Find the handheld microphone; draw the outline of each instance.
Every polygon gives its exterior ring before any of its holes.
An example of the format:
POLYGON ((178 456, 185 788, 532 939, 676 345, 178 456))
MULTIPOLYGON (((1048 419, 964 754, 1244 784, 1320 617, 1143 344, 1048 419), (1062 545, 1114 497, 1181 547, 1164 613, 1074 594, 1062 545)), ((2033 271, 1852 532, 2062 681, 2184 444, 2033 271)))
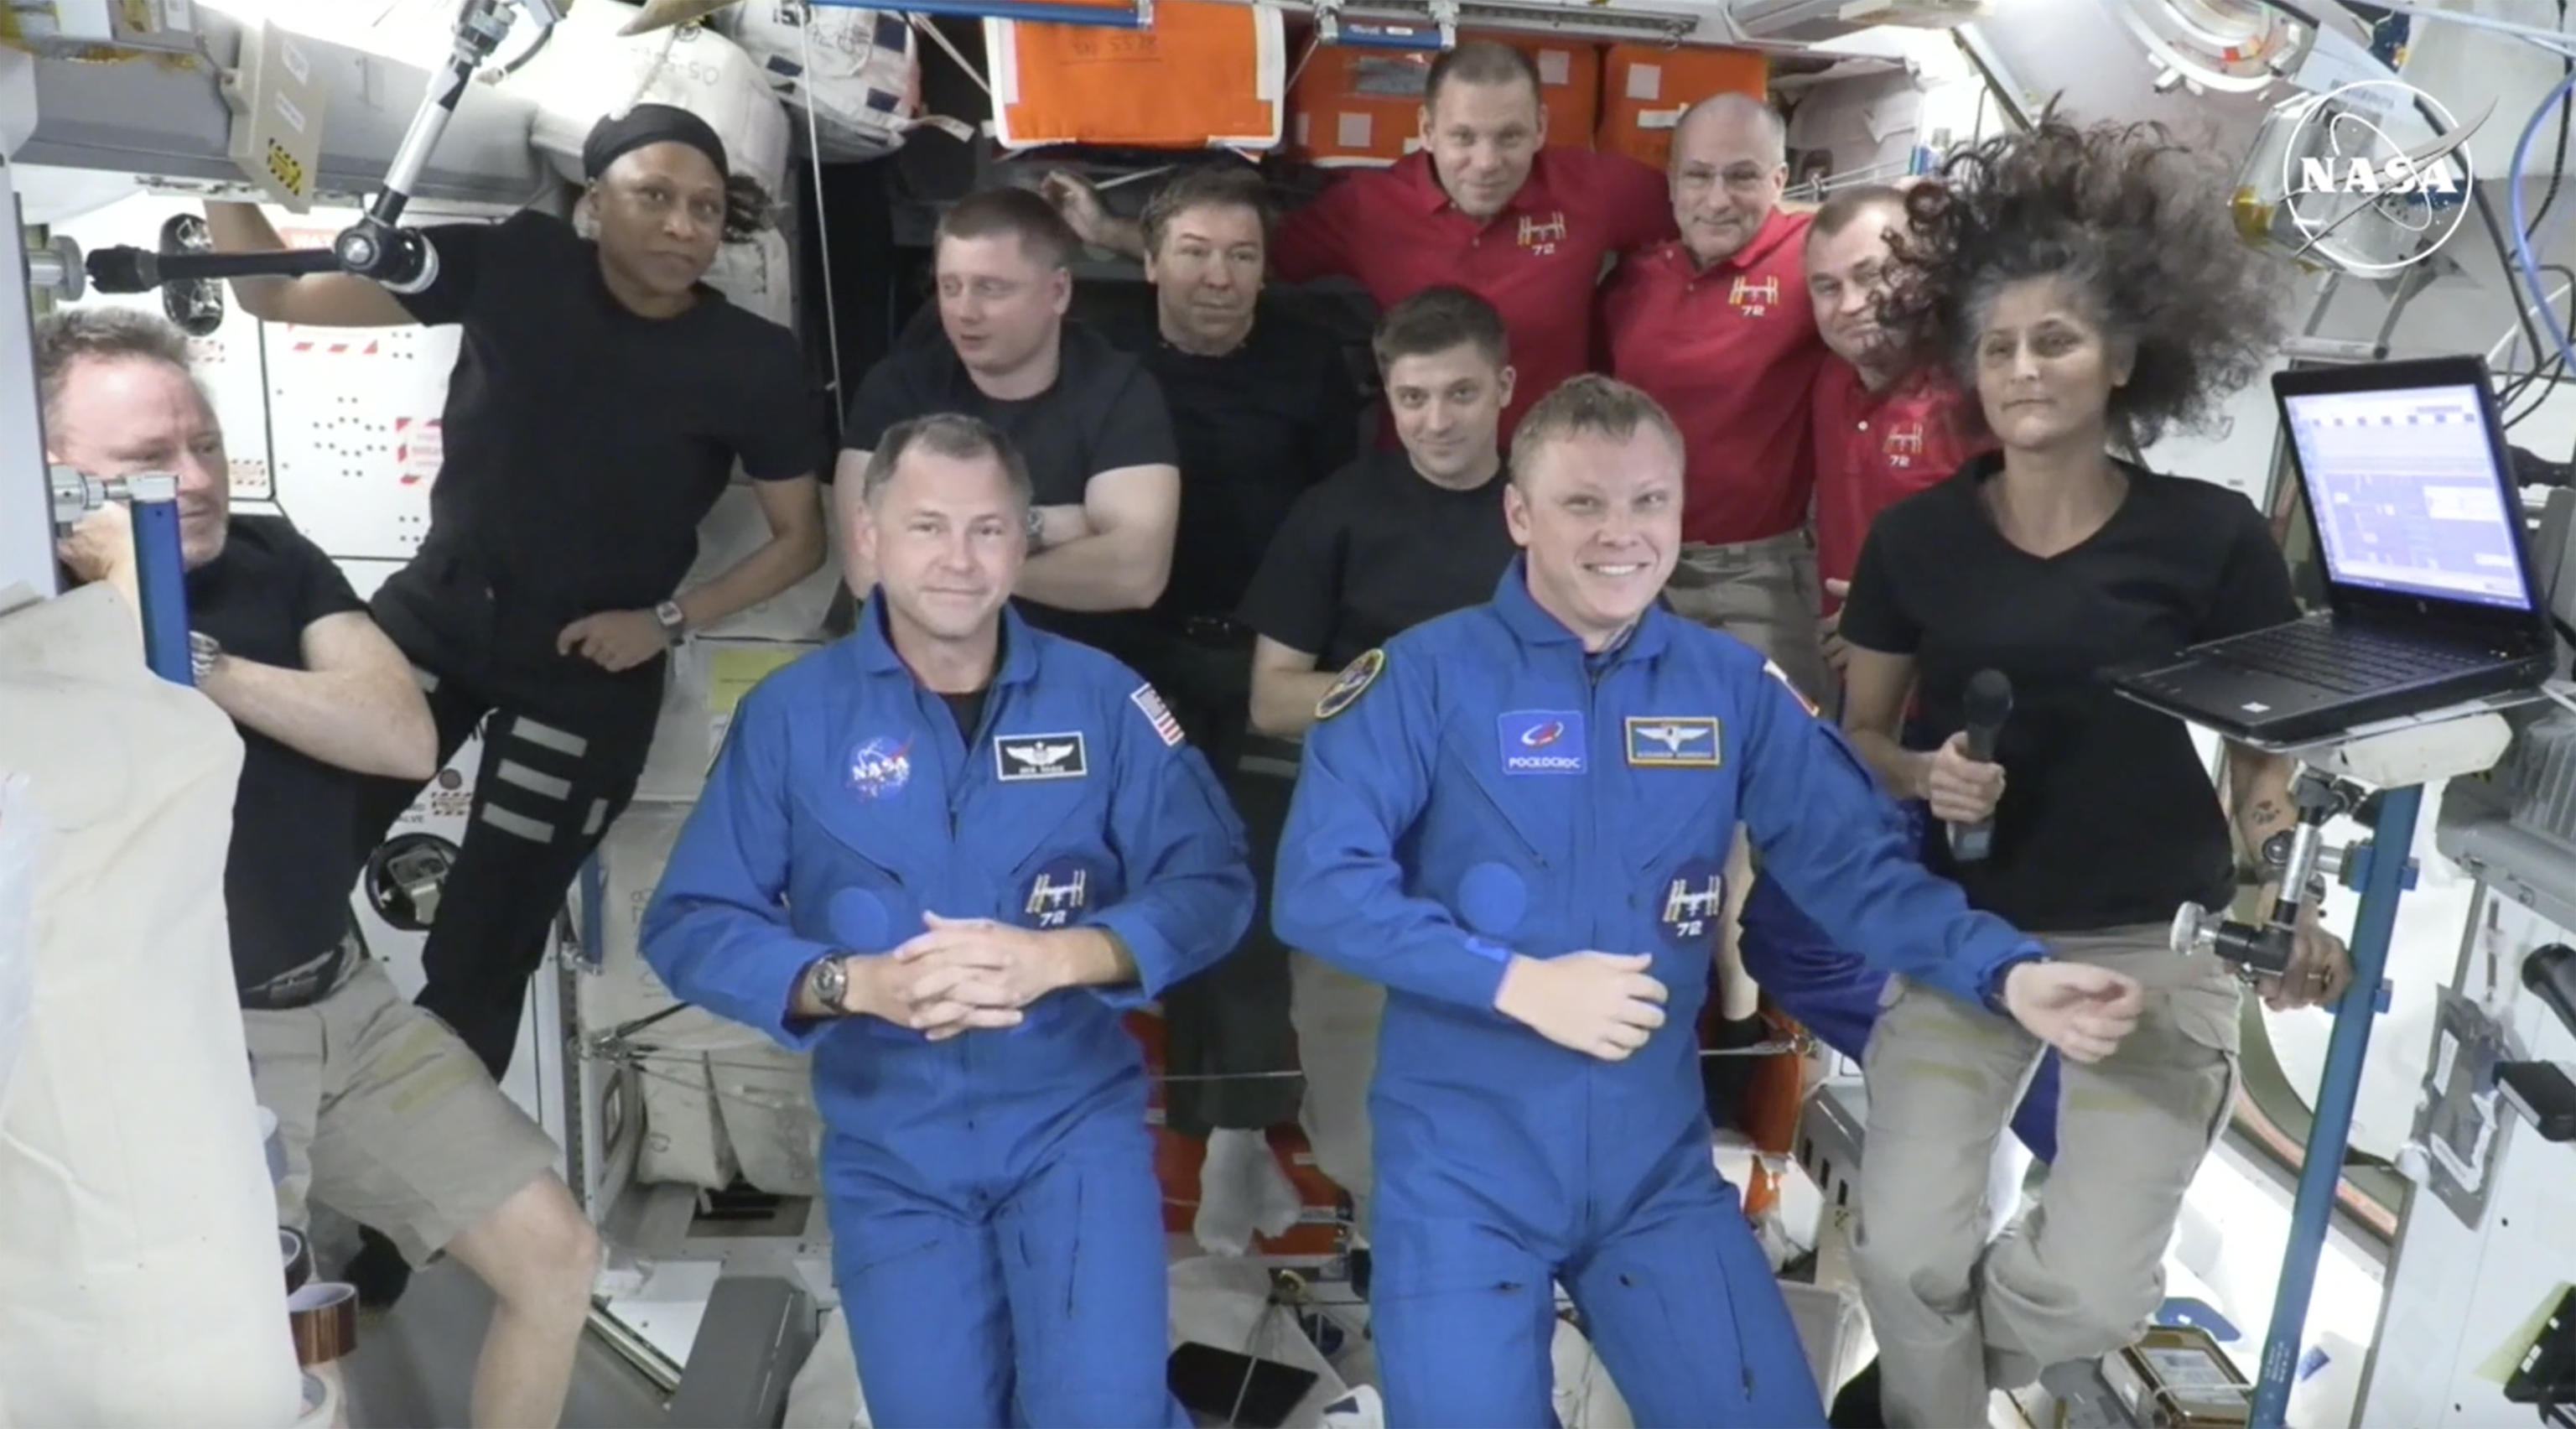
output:
MULTIPOLYGON (((1970 678, 1963 697, 1967 757, 1982 762, 1992 762, 2001 729, 2012 713, 2013 697, 2009 680, 2002 672, 1988 668, 1970 678)), ((1990 856, 1994 821, 1991 814, 1972 824, 1950 824, 1947 834, 1953 859, 1962 863, 1981 861, 1990 856)))

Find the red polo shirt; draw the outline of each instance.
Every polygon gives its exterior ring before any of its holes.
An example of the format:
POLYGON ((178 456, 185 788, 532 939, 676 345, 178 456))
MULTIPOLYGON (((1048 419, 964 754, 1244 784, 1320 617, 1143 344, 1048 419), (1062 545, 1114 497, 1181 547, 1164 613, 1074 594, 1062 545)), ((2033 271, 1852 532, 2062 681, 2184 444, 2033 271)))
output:
MULTIPOLYGON (((1831 356, 1822 365, 1814 386, 1813 425, 1816 456, 1815 510, 1818 563, 1822 578, 1849 581, 1871 523, 1888 507, 1949 477, 1971 458, 1993 447, 1971 405, 1975 399, 1942 374, 1926 371, 1873 394, 1849 364, 1831 356)), ((1824 612, 1837 610, 1840 600, 1827 593, 1824 612)))
POLYGON ((1622 266, 1603 299, 1602 309, 1613 375, 1656 398, 1680 426, 1686 445, 1685 541, 1721 546, 1778 536, 1803 526, 1813 484, 1813 449, 1809 402, 1825 349, 1817 333, 1803 269, 1802 246, 1812 216, 1775 211, 1745 249, 1701 272, 1677 240, 1622 266))
POLYGON ((1286 284, 1344 275, 1365 286, 1382 311, 1431 286, 1454 285, 1478 294, 1498 310, 1508 331, 1516 380, 1514 399, 1501 418, 1505 441, 1528 406, 1589 366, 1594 296, 1606 258, 1671 238, 1675 231, 1665 176, 1625 156, 1553 147, 1537 154, 1527 181, 1501 213, 1482 222, 1457 211, 1437 181, 1428 153, 1416 152, 1386 169, 1352 172, 1283 222, 1273 247, 1274 272, 1286 284))

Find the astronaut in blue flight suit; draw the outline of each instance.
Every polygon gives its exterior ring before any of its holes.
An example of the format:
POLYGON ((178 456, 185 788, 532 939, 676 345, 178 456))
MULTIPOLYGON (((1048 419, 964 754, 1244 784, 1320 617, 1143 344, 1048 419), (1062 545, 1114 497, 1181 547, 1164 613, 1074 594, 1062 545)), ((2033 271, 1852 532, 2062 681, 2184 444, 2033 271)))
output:
POLYGON ((932 416, 896 426, 872 452, 855 539, 880 581, 852 637, 779 671, 746 698, 643 921, 643 955, 678 996, 812 1052, 834 1261, 869 1415, 882 1429, 1188 1425, 1167 1391, 1167 1259, 1141 1052, 1119 1017, 1236 945, 1255 907, 1243 832, 1217 780, 1148 683, 1106 655, 1026 626, 1005 604, 1024 556, 1029 477, 1005 437, 967 416, 932 416))
POLYGON ((1280 858, 1274 918, 1283 940, 1390 988, 1372 1104, 1377 1152, 1374 1330, 1390 1429, 1550 1427, 1554 1284, 1563 1281, 1639 1426, 1823 1426, 1821 1399, 1784 1301, 1731 1188, 1715 1172, 1692 1031, 1707 995, 1725 897, 1722 869, 1739 822, 1784 888, 1844 945, 1919 982, 2002 1010, 2072 1057, 2106 1056, 2137 1019, 2141 990, 2118 973, 2048 960, 2041 945, 1966 902, 1909 856, 1899 815, 1846 744, 1756 652, 1656 605, 1680 542, 1682 447, 1668 416, 1634 388, 1586 375, 1548 395, 1523 419, 1512 453, 1507 519, 1524 550, 1489 604, 1419 626, 1354 662, 1319 705, 1280 858))

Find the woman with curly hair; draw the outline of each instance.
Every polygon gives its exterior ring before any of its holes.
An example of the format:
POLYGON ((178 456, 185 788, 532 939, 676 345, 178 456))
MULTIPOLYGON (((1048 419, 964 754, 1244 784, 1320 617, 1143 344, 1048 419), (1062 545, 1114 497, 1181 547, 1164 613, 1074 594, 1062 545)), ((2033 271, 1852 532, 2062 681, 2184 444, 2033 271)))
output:
MULTIPOLYGON (((1979 144, 1909 194, 1896 289, 1881 320, 1926 360, 1946 362, 1972 391, 1999 449, 1883 514, 1867 537, 1844 612, 1846 731, 1888 784, 1951 827, 1993 819, 1990 853, 1962 862, 1936 832, 1927 855, 1973 902, 2049 942, 2052 955, 2124 971, 2150 990, 2138 1029, 2104 1059, 2064 1065, 2059 1152, 2039 1205, 1989 1248, 1985 1239, 1986 1163, 2043 1049, 2005 1016, 1902 981, 1892 982, 1864 1062, 1870 1100, 1855 1257, 1880 1356, 1875 1387, 1887 1425, 1953 1428, 1986 1424, 1990 1391, 2027 1385, 2049 1364, 2096 1357, 2130 1342, 2162 1299, 2162 1261, 2187 1188, 2227 1119, 2236 1076, 2239 983, 2225 963, 2172 954, 2167 932, 2180 903, 2229 904, 2235 893, 2229 821, 2250 848, 2294 824, 2290 760, 2231 745, 2223 804, 2182 723, 2119 698, 2095 678, 2101 668, 2297 618, 2286 565, 2256 507, 2224 486, 2146 470, 2139 454, 2167 430, 2202 424, 2259 372, 2278 339, 2279 272, 2229 227, 2227 178, 2156 126, 2079 128, 2051 114, 2032 131, 1979 144), (1962 703, 1971 677, 1991 669, 2009 677, 2014 704, 1991 763, 1967 754, 1962 703), (1911 702, 1926 745, 1907 749, 1898 731, 1911 702)), ((2310 908, 2290 973, 2265 991, 2279 1007, 2336 997, 2351 974, 2341 944, 2317 928, 2310 908)), ((1855 1383, 1837 1420, 1862 1421, 1871 1386, 1855 1383)))

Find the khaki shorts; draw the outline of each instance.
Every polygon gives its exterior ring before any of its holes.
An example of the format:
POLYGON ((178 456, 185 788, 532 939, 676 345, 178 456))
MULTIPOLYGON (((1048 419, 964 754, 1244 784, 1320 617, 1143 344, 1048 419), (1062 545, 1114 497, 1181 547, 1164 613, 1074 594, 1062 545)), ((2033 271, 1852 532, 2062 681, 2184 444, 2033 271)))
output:
POLYGON ((287 1011, 246 1010, 242 1013, 256 1096, 278 1119, 288 1172, 277 1188, 280 1224, 303 1230, 315 1200, 389 1237, 410 1263, 421 1266, 557 1164, 557 1147, 541 1128, 502 1093, 478 1060, 442 1022, 401 998, 381 964, 364 960, 339 988, 313 1006, 287 1011))

